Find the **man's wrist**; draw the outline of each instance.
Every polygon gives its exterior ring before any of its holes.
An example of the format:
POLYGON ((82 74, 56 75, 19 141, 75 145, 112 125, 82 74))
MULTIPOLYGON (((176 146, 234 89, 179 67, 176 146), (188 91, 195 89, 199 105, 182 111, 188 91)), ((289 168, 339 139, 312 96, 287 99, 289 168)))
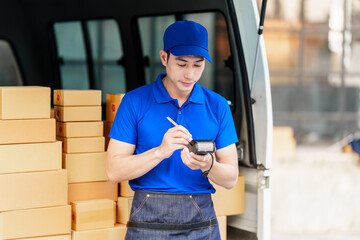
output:
POLYGON ((203 171, 202 175, 203 177, 207 177, 213 167, 214 163, 214 159, 213 154, 209 154, 211 155, 211 164, 209 168, 207 170, 203 171))
POLYGON ((161 151, 160 147, 153 148, 156 150, 154 150, 154 154, 156 159, 163 160, 165 158, 163 153, 161 151))

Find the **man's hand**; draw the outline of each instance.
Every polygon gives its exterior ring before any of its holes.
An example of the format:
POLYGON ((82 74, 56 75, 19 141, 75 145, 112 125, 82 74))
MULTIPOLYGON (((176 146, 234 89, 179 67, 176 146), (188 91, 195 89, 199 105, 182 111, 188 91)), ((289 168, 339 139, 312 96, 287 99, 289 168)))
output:
POLYGON ((211 157, 209 153, 205 155, 199 155, 195 154, 192 152, 190 152, 188 148, 184 148, 181 152, 181 156, 183 163, 193 170, 200 169, 204 172, 205 171, 209 169, 211 165, 211 157))
POLYGON ((171 156, 175 150, 182 149, 184 149, 187 145, 192 139, 191 135, 187 129, 180 125, 175 127, 168 129, 164 136, 161 144, 158 148, 156 152, 158 154, 163 158, 167 158, 171 156))

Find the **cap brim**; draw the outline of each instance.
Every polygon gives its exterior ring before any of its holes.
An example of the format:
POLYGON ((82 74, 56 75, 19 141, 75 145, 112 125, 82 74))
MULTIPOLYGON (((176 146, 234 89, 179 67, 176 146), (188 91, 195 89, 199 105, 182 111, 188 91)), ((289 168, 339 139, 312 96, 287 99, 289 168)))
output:
POLYGON ((212 62, 212 61, 208 52, 206 49, 196 46, 191 45, 189 46, 177 46, 169 50, 174 56, 180 56, 193 55, 200 56, 206 58, 211 64, 212 62))

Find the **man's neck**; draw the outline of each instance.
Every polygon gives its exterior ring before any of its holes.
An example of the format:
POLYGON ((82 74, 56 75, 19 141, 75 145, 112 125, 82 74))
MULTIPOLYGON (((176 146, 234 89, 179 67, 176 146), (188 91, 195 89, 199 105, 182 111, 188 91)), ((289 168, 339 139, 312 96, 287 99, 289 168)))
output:
POLYGON ((172 83, 166 78, 168 77, 164 77, 162 80, 164 86, 166 90, 172 98, 177 99, 178 101, 179 107, 181 107, 187 100, 191 94, 191 92, 187 93, 183 93, 176 91, 174 87, 171 86, 172 83))

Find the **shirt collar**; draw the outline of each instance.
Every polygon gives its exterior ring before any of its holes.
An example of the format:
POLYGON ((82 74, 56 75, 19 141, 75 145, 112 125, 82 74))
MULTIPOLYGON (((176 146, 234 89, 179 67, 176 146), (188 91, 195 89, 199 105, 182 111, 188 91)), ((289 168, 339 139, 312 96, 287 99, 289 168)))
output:
MULTIPOLYGON (((163 103, 170 102, 174 100, 169 94, 163 84, 162 79, 167 75, 164 73, 158 75, 157 79, 153 86, 153 91, 155 99, 157 103, 163 103)), ((190 102, 201 104, 203 104, 205 99, 203 91, 201 87, 197 82, 194 86, 191 94, 188 100, 190 102)))

